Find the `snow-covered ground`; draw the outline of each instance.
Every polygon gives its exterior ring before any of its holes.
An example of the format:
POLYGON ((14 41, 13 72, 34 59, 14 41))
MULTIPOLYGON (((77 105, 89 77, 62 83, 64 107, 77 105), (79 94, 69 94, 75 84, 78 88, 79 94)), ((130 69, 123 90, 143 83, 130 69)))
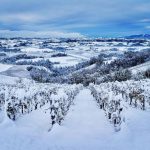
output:
POLYGON ((7 68, 9 69, 4 70, 1 72, 0 73, 0 74, 12 77, 17 77, 31 79, 30 74, 27 70, 27 68, 26 70, 27 66, 19 65, 15 65, 12 67, 7 68))
POLYGON ((142 72, 141 71, 143 72, 150 68, 150 61, 147 62, 139 65, 138 65, 134 67, 131 67, 130 69, 134 74, 138 72, 142 72))
MULTIPOLYGON (((1 64, 0 62, 0 84, 15 84, 19 79, 18 77, 22 76, 20 77, 26 77, 24 78, 28 77, 24 75, 26 74, 20 72, 19 74, 19 69, 17 73, 16 71, 19 66, 12 65, 6 64, 1 64), (14 76, 13 74, 14 72, 14 76)), ((20 69, 22 70, 22 66, 20 69)), ((29 78, 31 77, 29 76, 28 76, 29 78)), ((26 72, 27 74, 27 71, 26 72)))
MULTIPOLYGON (((96 96, 93 95, 91 91, 91 87, 83 87, 80 85, 65 85, 45 83, 37 83, 31 80, 29 72, 27 70, 25 65, 16 65, 15 63, 23 61, 31 61, 35 62, 41 60, 49 60, 54 63, 54 67, 61 67, 72 66, 88 60, 92 57, 102 54, 106 55, 106 62, 109 63, 113 60, 119 58, 126 51, 140 51, 144 49, 149 49, 149 43, 139 43, 141 46, 133 46, 138 43, 129 42, 98 42, 94 41, 60 42, 60 40, 54 40, 53 42, 49 39, 2 39, 0 42, 2 46, 2 53, 4 47, 4 52, 8 58, 15 55, 24 54, 31 56, 36 56, 31 59, 20 58, 13 61, 3 62, 8 64, 0 64, 0 150, 149 150, 150 146, 149 142, 150 138, 150 101, 149 96, 150 86, 150 80, 146 79, 138 81, 133 81, 105 83, 98 85, 91 84, 97 91, 96 96), (120 130, 116 130, 111 119, 108 116, 108 111, 121 117, 120 130), (57 111, 55 115, 56 123, 49 132, 47 131, 51 128, 52 120, 53 106, 57 111), (68 55, 61 57, 52 57, 53 54, 57 54, 62 52, 68 55), (104 111, 100 108, 101 99, 107 105, 104 111), (135 91, 137 95, 133 99, 132 103, 130 105, 130 94, 134 94, 135 91), (123 107, 123 115, 118 114, 118 110, 123 107), (8 110, 8 103, 11 103, 11 107, 14 110, 8 110), (14 122, 12 118, 10 118, 15 114, 17 116, 14 122), (115 103, 119 101, 119 107, 115 108, 115 103), (59 119, 63 122, 58 126, 59 119), (8 119, 8 114, 9 112, 12 116, 8 119), (16 113, 12 113, 15 109, 16 113), (142 99, 144 95, 144 102, 142 99), (18 49, 18 51, 12 51, 18 49)), ((130 68, 135 75, 139 71, 144 71, 150 67, 150 62, 146 62, 146 63, 130 68)), ((74 73, 84 70, 89 70, 95 68, 95 63, 79 70, 74 73)), ((36 66, 37 68, 41 68, 51 73, 49 69, 42 66, 36 66)))
POLYGON ((16 81, 20 80, 16 77, 12 77, 4 75, 1 75, 0 73, 0 84, 5 84, 3 85, 8 84, 16 84, 16 81))
POLYGON ((12 68, 12 65, 2 64, 0 62, 0 72, 1 72, 8 70, 11 66, 12 68))
POLYGON ((20 51, 28 53, 34 53, 41 52, 39 53, 47 52, 49 53, 52 52, 54 51, 51 49, 46 48, 48 49, 44 48, 46 49, 39 49, 39 47, 26 47, 28 48, 24 48, 20 51))
POLYGON ((150 113, 146 111, 141 111, 136 109, 128 108, 128 111, 126 115, 126 120, 121 131, 116 133, 108 122, 104 114, 98 107, 91 94, 89 90, 85 89, 79 93, 74 102, 74 106, 72 106, 62 125, 60 126, 58 125, 54 126, 51 132, 47 132, 48 127, 49 125, 48 116, 41 111, 36 111, 21 118, 18 121, 14 122, 6 119, 0 126, 0 149, 3 150, 40 150, 92 150, 90 149, 98 150, 102 149, 103 150, 125 150, 129 149, 138 150, 149 150, 150 148, 149 140, 150 136, 150 120, 147 118, 150 118, 150 113))
POLYGON ((55 57, 48 59, 52 62, 58 62, 61 64, 57 64, 53 66, 60 67, 61 66, 62 67, 69 66, 73 66, 79 63, 80 62, 81 62, 80 58, 76 58, 69 56, 65 57, 55 57))

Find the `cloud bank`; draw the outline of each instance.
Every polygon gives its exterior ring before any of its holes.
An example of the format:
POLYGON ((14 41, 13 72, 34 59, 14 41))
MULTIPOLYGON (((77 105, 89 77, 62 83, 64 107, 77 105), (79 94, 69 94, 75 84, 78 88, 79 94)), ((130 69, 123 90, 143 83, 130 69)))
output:
POLYGON ((73 33, 66 32, 50 31, 24 31, 26 30, 22 31, 16 31, 4 30, 0 30, 0 37, 8 38, 15 37, 33 38, 42 38, 40 37, 45 38, 84 38, 84 36, 79 33, 75 33, 71 32, 73 33))

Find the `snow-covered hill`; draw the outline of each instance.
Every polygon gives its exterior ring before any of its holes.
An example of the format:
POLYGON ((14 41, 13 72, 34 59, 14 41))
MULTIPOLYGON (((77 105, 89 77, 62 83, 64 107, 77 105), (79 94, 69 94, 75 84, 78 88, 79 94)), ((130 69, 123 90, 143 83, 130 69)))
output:
POLYGON ((150 61, 147 62, 136 66, 130 68, 130 69, 134 74, 138 72, 142 72, 150 68, 150 61))

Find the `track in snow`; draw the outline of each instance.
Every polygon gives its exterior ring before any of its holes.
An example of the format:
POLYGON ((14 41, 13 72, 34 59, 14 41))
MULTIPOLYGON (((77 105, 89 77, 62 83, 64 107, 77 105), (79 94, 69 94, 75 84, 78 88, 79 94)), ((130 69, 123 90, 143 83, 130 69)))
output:
MULTIPOLYGON (((87 138, 87 136, 95 136, 95 131, 96 133, 101 132, 101 134, 103 130, 107 128, 109 129, 111 127, 107 124, 109 124, 103 112, 99 110, 93 97, 88 89, 84 89, 86 90, 82 90, 77 96, 75 101, 75 105, 73 106, 72 107, 68 113, 68 114, 65 119, 65 121, 64 121, 60 132, 63 132, 62 128, 65 128, 69 133, 71 137, 72 135, 73 134, 74 134, 74 138, 87 138), (91 131, 92 129, 92 133, 91 131)), ((55 129, 54 127, 53 133, 54 132, 56 132, 55 129)), ((66 135, 66 139, 68 135, 66 135)))
POLYGON ((103 112, 99 110, 99 109, 96 105, 96 101, 95 103, 94 99, 89 90, 82 90, 77 96, 75 101, 75 105, 73 106, 72 107, 68 113, 62 126, 60 127, 55 127, 52 129, 51 136, 53 138, 55 137, 61 144, 65 144, 64 143, 68 145, 68 143, 76 147, 76 143, 78 145, 90 146, 89 145, 90 142, 92 146, 91 148, 97 143, 101 142, 99 141, 103 137, 103 138, 112 132, 113 132, 113 129, 107 120, 103 112))

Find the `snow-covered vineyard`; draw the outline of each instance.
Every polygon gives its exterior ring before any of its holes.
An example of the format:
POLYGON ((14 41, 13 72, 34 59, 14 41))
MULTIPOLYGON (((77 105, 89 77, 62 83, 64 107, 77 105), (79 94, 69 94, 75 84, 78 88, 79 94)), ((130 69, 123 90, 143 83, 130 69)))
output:
POLYGON ((106 116, 109 121, 114 127, 116 131, 122 130, 121 129, 121 124, 126 121, 124 120, 126 119, 125 116, 127 110, 128 112, 128 107, 129 107, 146 111, 150 109, 150 80, 143 80, 139 81, 130 81, 120 82, 104 83, 100 85, 90 85, 91 94, 93 95, 95 99, 98 104, 99 108, 103 110, 106 116))
POLYGON ((149 142, 150 136, 150 47, 150 40, 118 39, 51 39, 42 39, 0 39, 0 150, 121 150, 149 150, 150 146, 149 142))
MULTIPOLYGON (((7 117, 15 122, 19 118, 23 116, 39 109, 43 110, 44 113, 48 113, 50 120, 49 119, 50 129, 56 122, 60 125, 67 113, 71 105, 74 104, 74 99, 83 87, 80 85, 62 85, 64 86, 59 85, 51 84, 53 85, 47 84, 40 84, 26 80, 26 82, 20 81, 15 85, 0 85, 0 123, 7 117)), ((121 125, 125 120, 125 113, 129 107, 130 107, 146 111, 150 109, 150 80, 148 79, 146 80, 136 81, 116 82, 104 83, 100 85, 96 85, 92 84, 89 87, 92 95, 95 99, 98 104, 99 108, 103 110, 110 123, 114 126, 116 132, 121 129, 121 125)))
MULTIPOLYGON (((82 85, 70 85, 48 84, 38 83, 28 80, 19 80, 16 85, 10 84, 5 85, 1 84, 0 87, 0 133, 1 131, 0 140, 1 146, 3 150, 8 150, 12 148, 16 150, 32 149, 40 150, 44 148, 44 150, 53 149, 89 149, 89 150, 94 147, 98 150, 99 148, 106 149, 114 148, 119 150, 125 144, 124 150, 132 148, 132 144, 134 144, 133 148, 141 149, 137 141, 143 140, 144 133, 139 137, 135 137, 136 141, 130 141, 133 132, 136 136, 145 130, 149 130, 149 120, 145 118, 150 116, 149 112, 150 110, 150 80, 148 79, 137 81, 131 81, 103 83, 100 85, 89 84, 91 85, 87 87, 83 87, 82 85), (29 145, 31 141, 34 148, 29 145), (89 144, 86 143, 88 137, 89 144), (22 139, 26 143, 22 144, 22 139), (110 145, 105 144, 110 141, 110 145), (105 137, 105 141, 101 140, 105 137), (41 137, 41 141, 37 140, 41 137), (23 146, 20 148, 20 144, 23 146), (139 131, 139 126, 141 127, 139 131), (115 143, 120 141, 120 143, 115 143)), ((145 140, 145 150, 147 150, 148 142, 145 140)), ((145 134, 146 138, 149 138, 149 134, 145 134)))
POLYGON ((66 115, 69 108, 73 103, 75 96, 79 93, 79 89, 81 89, 81 86, 75 86, 73 85, 68 87, 67 85, 62 85, 64 86, 58 85, 40 84, 29 81, 27 82, 20 81, 15 85, 0 85, 0 122, 1 122, 7 117, 12 120, 15 121, 20 117, 24 117, 23 116, 39 109, 42 109, 44 112, 49 114, 50 128, 56 123, 61 124, 62 120, 63 120, 65 115, 66 115))

